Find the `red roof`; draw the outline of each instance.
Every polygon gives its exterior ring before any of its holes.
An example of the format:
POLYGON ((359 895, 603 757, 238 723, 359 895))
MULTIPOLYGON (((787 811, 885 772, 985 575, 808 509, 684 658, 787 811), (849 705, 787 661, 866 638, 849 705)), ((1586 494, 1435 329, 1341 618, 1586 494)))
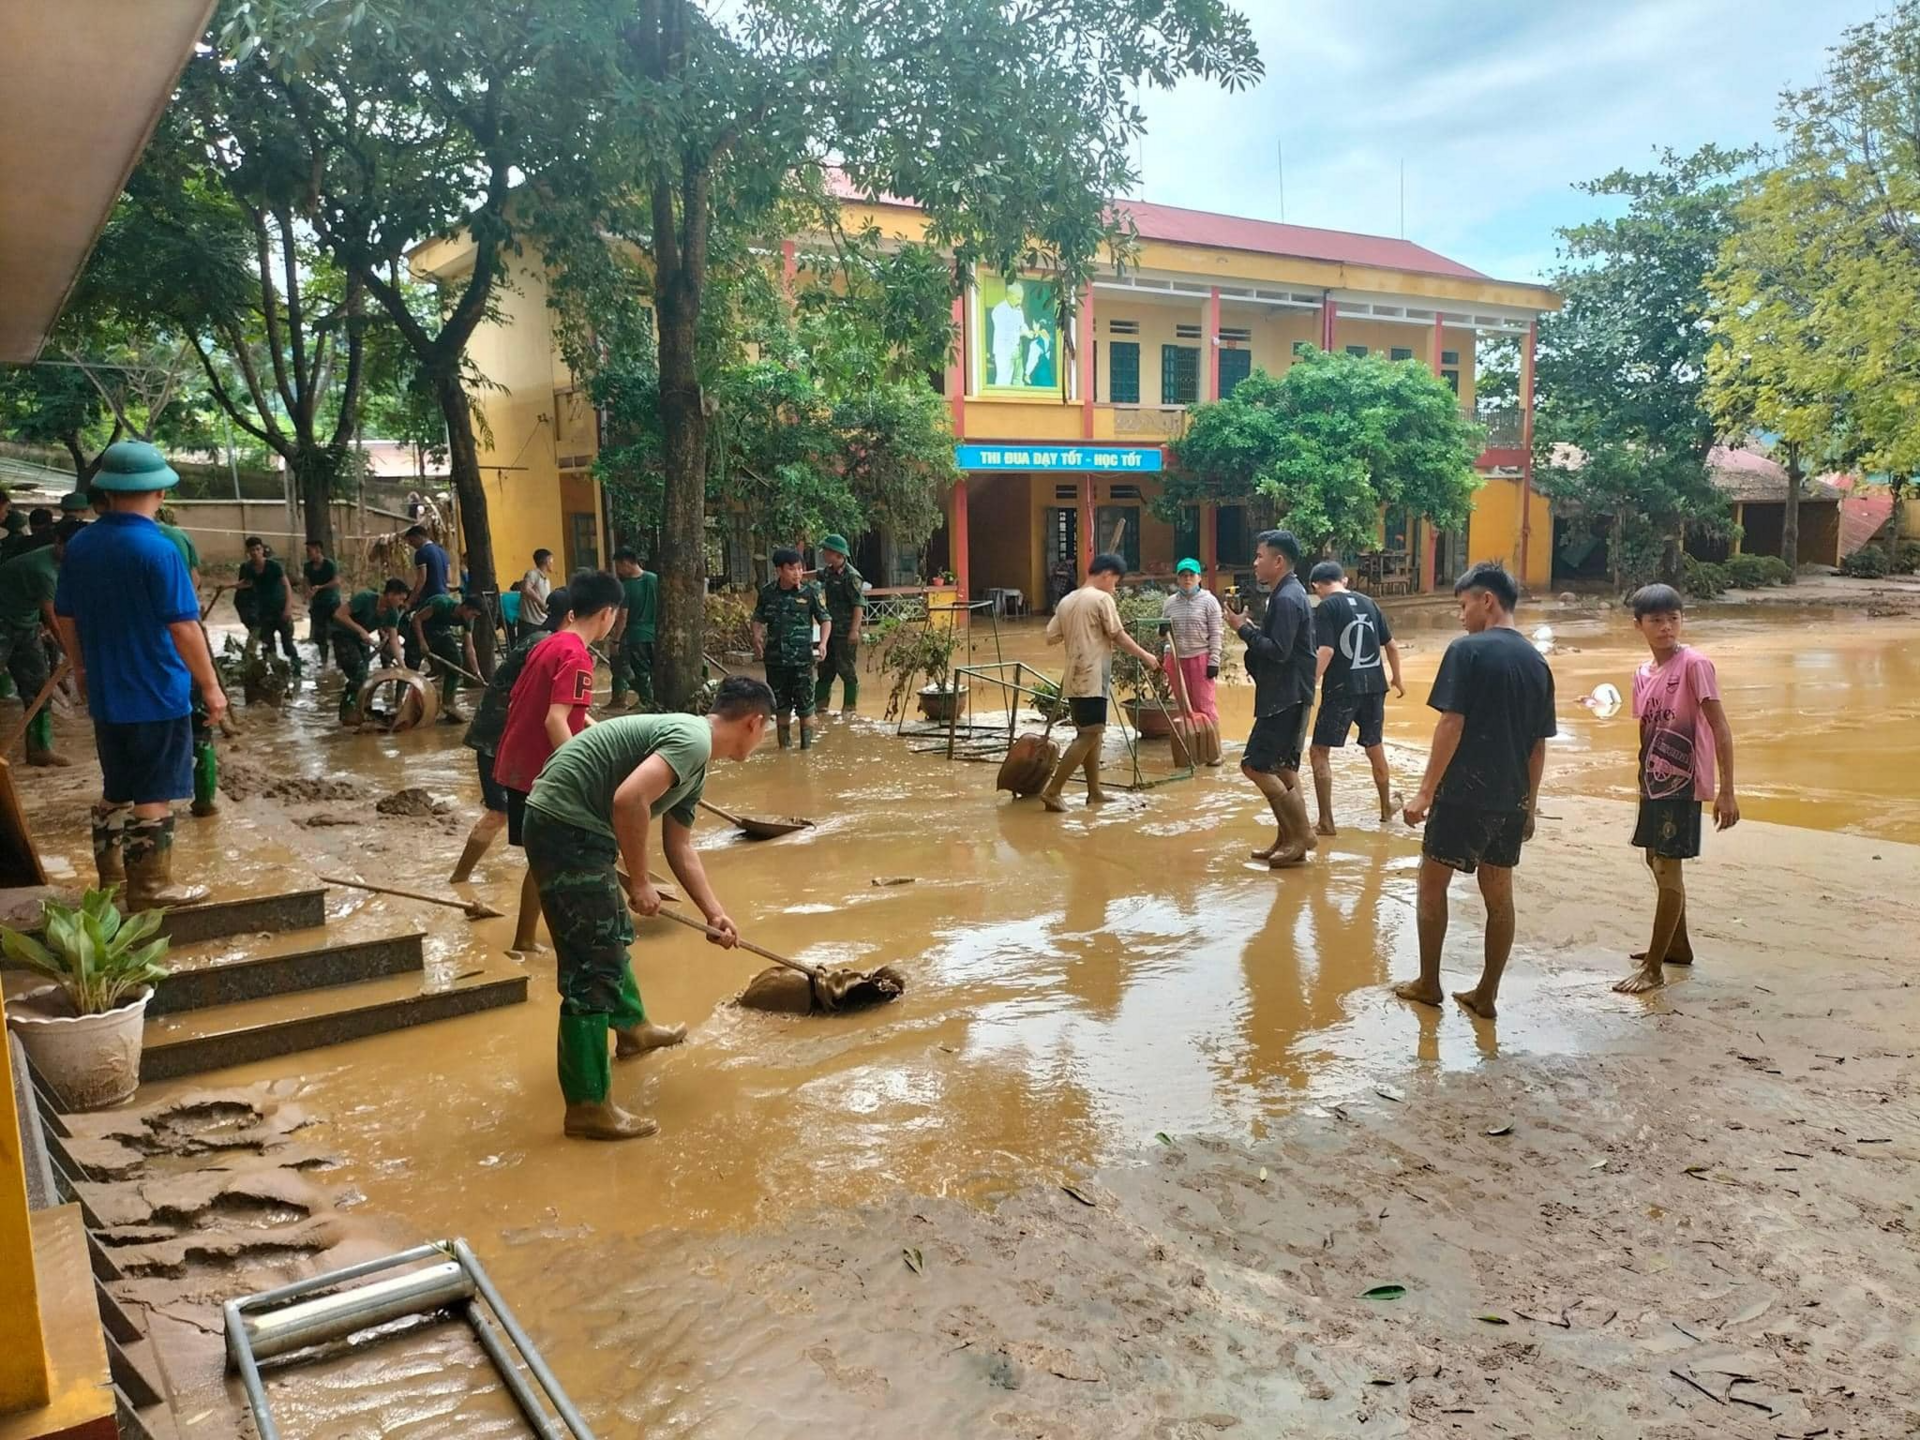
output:
MULTIPOLYGON (((1491 278, 1412 242, 1392 238, 1287 224, 1123 199, 1114 203, 1129 214, 1140 237, 1144 239, 1478 280, 1491 278)), ((826 171, 829 191, 840 198, 917 209, 917 203, 884 193, 867 198, 837 167, 826 171)))
POLYGON ((1140 236, 1147 239, 1479 280, 1489 279, 1484 274, 1406 240, 1245 218, 1130 200, 1115 202, 1129 213, 1140 236))

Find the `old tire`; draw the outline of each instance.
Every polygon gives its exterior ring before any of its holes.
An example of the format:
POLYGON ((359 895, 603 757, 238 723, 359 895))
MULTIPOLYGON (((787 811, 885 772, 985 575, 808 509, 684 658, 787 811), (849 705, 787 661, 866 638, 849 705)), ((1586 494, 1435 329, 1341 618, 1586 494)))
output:
POLYGON ((395 687, 390 730, 397 733, 432 723, 439 715, 439 688, 423 674, 403 667, 387 667, 371 674, 361 686, 356 704, 363 719, 374 714, 374 700, 390 687, 395 687))

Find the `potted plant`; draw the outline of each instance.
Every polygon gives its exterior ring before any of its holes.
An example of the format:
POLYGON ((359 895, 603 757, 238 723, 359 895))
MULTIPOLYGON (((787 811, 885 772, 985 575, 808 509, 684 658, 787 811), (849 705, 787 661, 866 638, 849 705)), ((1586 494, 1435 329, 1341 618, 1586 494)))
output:
POLYGON ((908 693, 923 676, 926 682, 917 689, 918 706, 925 719, 943 725, 956 718, 968 692, 968 686, 951 684, 952 658, 960 642, 957 627, 923 620, 904 619, 884 622, 874 640, 880 673, 891 683, 885 717, 891 721, 901 715, 908 693))
POLYGON ((74 1110, 99 1109, 132 1096, 139 1079, 145 1011, 154 985, 168 973, 161 961, 171 942, 155 935, 165 912, 156 908, 125 918, 114 904, 114 887, 88 891, 77 909, 51 899, 44 901, 42 937, 0 925, 0 947, 11 961, 56 982, 21 996, 8 1007, 9 1024, 34 1064, 65 1105, 74 1110))
MULTIPOLYGON (((1128 721, 1144 739, 1166 738, 1172 734, 1172 717, 1178 708, 1164 664, 1153 672, 1130 653, 1117 651, 1113 660, 1112 683, 1126 710, 1128 721)), ((1136 641, 1152 653, 1163 649, 1159 634, 1162 597, 1155 591, 1142 591, 1117 597, 1117 604, 1123 624, 1136 641)))
POLYGON ((1066 699, 1062 694, 1058 683, 1048 679, 1039 679, 1033 687, 1032 704, 1039 717, 1050 724, 1056 724, 1067 718, 1070 708, 1066 699))

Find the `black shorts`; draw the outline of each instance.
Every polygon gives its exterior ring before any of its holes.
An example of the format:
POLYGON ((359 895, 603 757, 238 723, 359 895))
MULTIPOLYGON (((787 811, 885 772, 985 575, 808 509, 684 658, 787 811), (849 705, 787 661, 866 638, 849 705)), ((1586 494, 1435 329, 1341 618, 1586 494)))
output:
POLYGON ((95 721, 96 750, 102 769, 102 795, 111 804, 144 804, 190 798, 194 795, 192 716, 184 715, 173 719, 119 724, 95 721))
POLYGON ((1076 728, 1103 726, 1108 722, 1108 702, 1104 696, 1089 697, 1067 697, 1069 717, 1076 728))
POLYGON ((1245 747, 1241 763, 1245 768, 1262 773, 1299 769, 1309 706, 1305 701, 1278 712, 1256 718, 1245 747))
POLYGON ((1497 868, 1513 868, 1519 863, 1527 817, 1525 808, 1492 810, 1439 799, 1433 806, 1425 822, 1422 854, 1461 873, 1472 874, 1482 864, 1497 868))
POLYGON ((1653 856, 1681 860, 1696 859, 1701 851, 1702 821, 1702 802, 1688 798, 1652 799, 1643 796, 1640 800, 1637 821, 1632 844, 1647 851, 1653 856))
POLYGON ((477 770, 483 797, 483 804, 488 811, 505 814, 508 810, 508 791, 493 777, 494 756, 486 751, 476 751, 477 770))
POLYGON ((1350 730, 1357 725, 1360 744, 1368 748, 1382 744, 1383 737, 1385 693, 1353 694, 1343 690, 1323 694, 1312 732, 1312 745, 1325 748, 1344 748, 1350 730))
POLYGON ((511 846, 524 847, 524 828, 527 811, 528 793, 501 786, 505 799, 508 841, 511 846))

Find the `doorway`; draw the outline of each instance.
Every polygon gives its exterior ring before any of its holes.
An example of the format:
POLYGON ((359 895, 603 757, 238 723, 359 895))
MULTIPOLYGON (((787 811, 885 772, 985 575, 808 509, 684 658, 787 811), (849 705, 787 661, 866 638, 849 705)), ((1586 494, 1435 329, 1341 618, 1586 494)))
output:
POLYGON ((1046 592, 1046 608, 1050 611, 1067 594, 1075 588, 1075 565, 1079 550, 1078 524, 1079 514, 1077 508, 1051 507, 1046 512, 1045 574, 1046 592))

